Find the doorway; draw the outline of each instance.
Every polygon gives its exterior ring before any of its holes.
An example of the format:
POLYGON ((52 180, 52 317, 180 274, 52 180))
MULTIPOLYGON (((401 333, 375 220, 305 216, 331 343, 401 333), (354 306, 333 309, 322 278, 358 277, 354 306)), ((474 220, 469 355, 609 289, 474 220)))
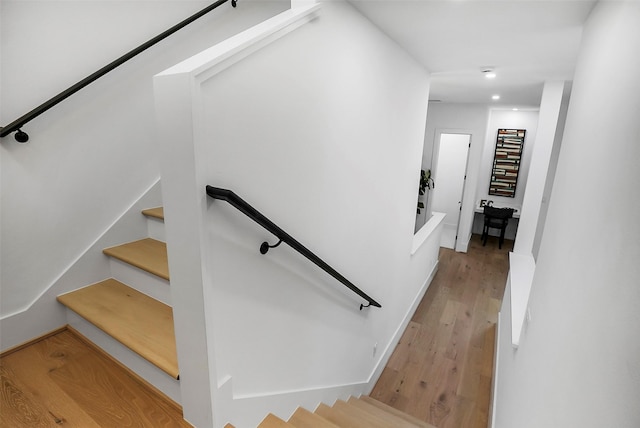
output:
POLYGON ((435 185, 433 190, 432 211, 441 212, 446 214, 443 227, 441 246, 446 248, 455 249, 458 232, 466 174, 471 135, 464 133, 452 133, 440 132, 437 139, 436 151, 434 159, 435 163, 433 172, 435 185))

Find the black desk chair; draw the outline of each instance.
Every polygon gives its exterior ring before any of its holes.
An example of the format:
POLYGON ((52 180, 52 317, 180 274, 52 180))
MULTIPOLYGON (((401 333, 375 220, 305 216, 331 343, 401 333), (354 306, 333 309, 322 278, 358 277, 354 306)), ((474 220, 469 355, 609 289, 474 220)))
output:
POLYGON ((489 233, 489 228, 500 229, 499 248, 501 249, 504 239, 505 232, 509 219, 513 217, 514 209, 508 208, 497 208, 489 206, 484 206, 484 224, 482 238, 483 246, 485 246, 489 233))

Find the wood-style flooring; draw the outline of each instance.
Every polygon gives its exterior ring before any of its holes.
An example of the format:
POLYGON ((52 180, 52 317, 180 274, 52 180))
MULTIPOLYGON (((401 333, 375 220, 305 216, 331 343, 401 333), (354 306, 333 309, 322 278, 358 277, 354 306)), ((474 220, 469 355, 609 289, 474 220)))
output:
MULTIPOLYGON (((486 247, 482 247, 479 236, 474 235, 467 254, 441 249, 439 270, 371 394, 373 398, 440 428, 487 428, 494 353, 495 325, 504 289, 508 266, 508 254, 514 244, 508 240, 499 251, 496 238, 490 238, 486 247)), ((31 427, 190 427, 183 421, 180 407, 144 386, 141 381, 69 330, 64 330, 26 347, 3 355, 0 361, 0 427, 14 428, 31 427)))
POLYGON ((180 407, 145 385, 129 372, 69 330, 63 330, 35 343, 2 356, 0 363, 1 386, 0 393, 0 427, 6 428, 41 427, 75 427, 79 428, 110 427, 116 428, 133 427, 192 427, 183 420, 180 407))
POLYGON ((490 237, 484 248, 481 243, 479 235, 473 235, 467 254, 445 249, 440 250, 439 270, 414 315, 371 394, 376 399, 440 428, 486 428, 488 424, 497 316, 503 295, 508 271, 508 252, 512 251, 513 241, 506 241, 499 251, 497 238, 490 237))

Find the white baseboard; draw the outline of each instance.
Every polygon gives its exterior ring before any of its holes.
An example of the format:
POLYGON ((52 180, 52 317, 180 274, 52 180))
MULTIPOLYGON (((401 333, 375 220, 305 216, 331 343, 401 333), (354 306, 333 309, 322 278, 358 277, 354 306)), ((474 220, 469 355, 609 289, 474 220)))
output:
POLYGON ((438 269, 438 261, 436 261, 429 275, 422 285, 414 300, 387 345, 384 352, 376 364, 367 380, 350 384, 326 386, 302 390, 273 392, 265 394, 247 395, 240 396, 233 394, 233 384, 231 376, 227 376, 218 387, 216 395, 214 414, 216 414, 216 426, 222 426, 227 423, 231 423, 237 427, 255 427, 269 413, 273 413, 286 421, 299 406, 313 412, 320 403, 331 405, 338 399, 346 400, 351 396, 357 396, 370 393, 388 362, 400 338, 406 329, 419 304, 422 300, 438 269))
POLYGON ((494 358, 493 371, 491 391, 490 404, 490 409, 488 425, 491 428, 495 428, 495 417, 497 406, 495 398, 497 397, 498 374, 499 364, 499 344, 501 325, 501 314, 499 311, 498 315, 498 319, 496 325, 496 337, 494 347, 494 358))
POLYGON ((367 389, 368 382, 312 388, 304 390, 286 391, 249 396, 233 396, 232 378, 228 377, 218 389, 215 412, 216 416, 216 426, 222 426, 226 423, 230 423, 239 428, 257 426, 268 413, 272 413, 286 421, 295 411, 299 406, 313 412, 321 402, 330 405, 339 399, 347 400, 350 396, 359 396, 367 389))
POLYGON ((421 287, 421 288, 405 315, 401 323, 395 331, 384 352, 374 368, 367 382, 367 388, 364 393, 368 395, 372 391, 388 362, 399 341, 406 329, 418 306, 424 297, 424 296, 437 272, 440 261, 436 261, 429 275, 421 287))

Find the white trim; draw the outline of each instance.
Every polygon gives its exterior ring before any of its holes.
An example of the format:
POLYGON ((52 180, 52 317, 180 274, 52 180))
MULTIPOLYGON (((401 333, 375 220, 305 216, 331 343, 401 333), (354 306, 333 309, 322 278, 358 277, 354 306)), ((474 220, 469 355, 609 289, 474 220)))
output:
POLYGON ((108 225, 87 247, 81 251, 73 261, 69 263, 53 281, 33 300, 27 305, 22 308, 5 315, 0 316, 0 321, 20 314, 29 310, 54 286, 59 282, 64 275, 90 251, 117 223, 139 203, 142 198, 146 195, 160 182, 160 178, 158 176, 150 186, 149 186, 129 205, 115 218, 113 222, 108 225))
MULTIPOLYGON (((370 394, 385 367, 402 335, 405 331, 417 307, 423 298, 438 270, 438 262, 436 262, 401 322, 391 338, 384 352, 366 380, 346 384, 318 386, 302 389, 265 392, 253 394, 233 394, 233 380, 232 376, 227 375, 217 384, 219 403, 224 409, 224 414, 234 414, 234 423, 239 426, 239 420, 245 418, 244 422, 253 426, 252 415, 244 413, 240 410, 251 408, 253 413, 259 414, 261 419, 265 414, 271 412, 284 419, 288 419, 299 406, 313 410, 321 403, 332 405, 337 398, 345 400, 351 396, 358 396, 364 394, 370 394), (282 399, 289 395, 295 396, 295 400, 282 399)), ((219 422, 229 422, 225 420, 219 422)))
POLYGON ((408 309, 404 318, 389 341, 385 350, 380 359, 373 369, 368 381, 369 385, 366 394, 370 394, 388 362, 400 339, 406 330, 409 323, 435 276, 438 270, 439 265, 439 261, 436 261, 429 275, 426 279, 411 305, 408 309))
POLYGON ((184 74, 188 74, 205 80, 227 68, 292 31, 316 18, 321 5, 314 4, 290 9, 251 28, 211 47, 173 66, 158 74, 157 77, 184 74))
MULTIPOLYGON (((303 389, 264 392, 252 394, 233 394, 233 378, 229 375, 224 376, 217 384, 217 393, 219 405, 224 408, 224 413, 229 415, 234 414, 236 419, 232 422, 238 423, 239 419, 245 418, 245 422, 255 425, 251 419, 252 415, 244 413, 239 409, 250 408, 262 418, 264 414, 271 412, 285 419, 289 418, 298 406, 315 409, 319 403, 331 404, 338 399, 346 399, 350 396, 358 396, 362 394, 370 394, 392 355, 399 340, 406 330, 409 323, 438 271, 439 264, 437 260, 430 273, 422 285, 397 328, 388 342, 386 347, 366 380, 351 383, 321 386, 315 386, 303 389), (289 395, 295 396, 295 400, 282 399, 289 395), (263 410, 261 414, 259 409, 263 410)), ((425 235, 420 242, 425 242, 429 236, 439 240, 436 231, 441 224, 445 214, 438 213, 430 228, 423 228, 425 235)))
POLYGON ((436 228, 440 226, 444 220, 446 214, 437 212, 433 212, 431 217, 415 235, 414 233, 412 244, 411 255, 413 256, 423 245, 436 229, 436 228))
POLYGON ((499 344, 501 325, 501 312, 499 312, 497 321, 496 326, 495 341, 494 346, 494 362, 493 367, 492 386, 490 400, 490 410, 488 427, 495 428, 495 417, 497 409, 497 402, 496 400, 497 394, 499 358, 499 344))
POLYGON ((511 293, 510 306, 511 304, 511 327, 512 345, 516 348, 518 347, 527 311, 528 302, 535 269, 535 262, 532 255, 526 255, 510 252, 509 257, 510 266, 508 287, 510 287, 511 293))
POLYGON ((471 160, 471 148, 476 146, 479 142, 474 141, 474 133, 471 129, 461 128, 435 128, 434 133, 434 147, 432 151, 432 176, 436 176, 437 172, 434 168, 434 160, 436 165, 439 154, 440 146, 440 142, 442 134, 456 134, 469 136, 469 148, 467 152, 467 158, 465 166, 465 178, 461 195, 461 208, 456 226, 456 239, 454 245, 454 251, 466 253, 471 236, 471 232, 473 225, 474 214, 471 212, 471 221, 463 225, 462 221, 465 213, 469 213, 472 209, 468 209, 468 205, 474 203, 475 196, 469 188, 469 168, 471 160), (469 239, 465 242, 461 244, 460 235, 467 230, 469 231, 469 239))

